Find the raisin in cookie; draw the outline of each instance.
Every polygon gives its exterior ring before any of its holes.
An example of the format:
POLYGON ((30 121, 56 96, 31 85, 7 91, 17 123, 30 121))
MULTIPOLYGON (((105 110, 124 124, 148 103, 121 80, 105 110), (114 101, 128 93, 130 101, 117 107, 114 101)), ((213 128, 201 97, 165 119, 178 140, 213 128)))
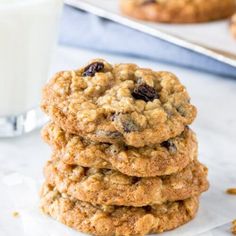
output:
POLYGON ((128 236, 143 235, 151 233, 159 233, 176 228, 188 222, 196 216, 199 204, 199 198, 198 196, 184 200, 184 201, 171 202, 160 205, 147 206, 138 208, 132 207, 124 207, 96 205, 76 200, 68 195, 59 193, 54 186, 44 184, 41 193, 41 210, 46 214, 54 218, 60 222, 79 231, 99 236, 121 236, 125 235, 128 236))
POLYGON ((232 34, 235 38, 236 40, 236 13, 231 17, 230 24, 230 29, 232 34))
POLYGON ((121 0, 121 9, 124 14, 138 19, 153 21, 161 22, 174 23, 183 23, 206 22, 226 18, 232 15, 235 9, 235 0, 172 0, 121 0))
POLYGON ((171 175, 159 177, 141 178, 128 176, 114 170, 90 168, 85 168, 78 166, 65 165, 63 162, 54 160, 48 162, 44 171, 46 180, 50 185, 55 185, 60 192, 68 194, 79 200, 96 204, 109 205, 140 206, 156 204, 161 204, 167 201, 173 201, 182 200, 199 194, 208 189, 207 172, 207 168, 198 162, 196 160, 179 173, 171 175))
POLYGON ((183 133, 175 138, 169 140, 162 143, 147 147, 138 148, 128 147, 124 145, 101 143, 96 143, 90 142, 78 136, 67 133, 64 131, 54 123, 49 123, 42 131, 42 137, 48 144, 52 146, 54 151, 60 159, 67 164, 87 167, 104 168, 117 170, 126 175, 141 177, 149 177, 172 174, 180 171, 188 165, 197 155, 197 142, 196 137, 193 131, 186 127, 183 133))
POLYGON ((84 137, 96 142, 117 143, 124 143, 136 147, 141 147, 147 145, 151 145, 165 141, 182 133, 186 125, 190 125, 196 116, 196 108, 190 104, 190 98, 185 88, 180 82, 174 74, 167 72, 156 72, 149 69, 143 69, 133 64, 125 64, 111 65, 103 60, 95 60, 83 68, 73 71, 66 71, 58 73, 53 78, 45 87, 43 91, 42 108, 52 119, 56 124, 68 132, 84 137))

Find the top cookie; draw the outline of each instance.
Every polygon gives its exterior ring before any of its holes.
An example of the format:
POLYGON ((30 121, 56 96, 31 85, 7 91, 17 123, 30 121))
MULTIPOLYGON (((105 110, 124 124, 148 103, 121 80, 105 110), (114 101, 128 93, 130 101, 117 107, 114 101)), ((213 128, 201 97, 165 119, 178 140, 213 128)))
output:
POLYGON ((162 22, 173 23, 185 23, 204 22, 226 18, 232 15, 235 9, 235 0, 121 0, 121 9, 124 14, 140 19, 145 20, 162 22))
POLYGON ((185 88, 180 82, 174 74, 167 72, 156 72, 149 69, 140 68, 136 65, 132 64, 125 64, 111 65, 103 60, 94 60, 85 67, 74 71, 66 71, 58 73, 53 78, 45 87, 43 91, 42 108, 52 119, 59 126, 70 133, 76 134, 96 142, 117 143, 124 143, 136 147, 140 147, 160 143, 178 135, 184 130, 185 126, 191 124, 196 116, 196 108, 190 104, 190 98, 185 88))

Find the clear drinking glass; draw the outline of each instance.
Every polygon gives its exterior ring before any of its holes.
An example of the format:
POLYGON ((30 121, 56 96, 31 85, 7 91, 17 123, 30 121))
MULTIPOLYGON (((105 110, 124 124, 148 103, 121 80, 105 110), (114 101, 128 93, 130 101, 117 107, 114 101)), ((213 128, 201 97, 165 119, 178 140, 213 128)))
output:
POLYGON ((53 50, 55 45, 59 18, 63 4, 63 0, 0 0, 0 137, 7 137, 20 135, 30 131, 40 126, 45 122, 45 118, 39 108, 40 99, 42 86, 47 80, 52 57, 53 50))

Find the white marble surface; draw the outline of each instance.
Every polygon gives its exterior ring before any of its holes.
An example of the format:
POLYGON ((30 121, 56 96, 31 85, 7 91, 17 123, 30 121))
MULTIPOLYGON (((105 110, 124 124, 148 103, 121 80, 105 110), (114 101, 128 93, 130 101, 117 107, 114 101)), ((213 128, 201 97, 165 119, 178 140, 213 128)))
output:
MULTIPOLYGON (((198 135, 200 147, 199 158, 203 162, 209 167, 209 177, 211 184, 211 188, 202 198, 202 202, 199 214, 195 221, 179 230, 165 235, 200 235, 204 236, 219 235, 229 235, 229 222, 236 217, 236 196, 229 196, 224 193, 225 189, 229 187, 236 187, 236 84, 236 80, 219 77, 191 70, 145 60, 141 59, 105 54, 83 50, 64 48, 58 49, 56 60, 53 67, 52 72, 63 69, 68 69, 77 67, 92 58, 101 57, 113 62, 134 62, 142 66, 151 67, 157 70, 168 70, 178 75, 186 86, 192 98, 192 102, 199 108, 198 117, 192 127, 198 135)), ((20 138, 8 139, 0 139, 0 179, 15 173, 21 174, 41 182, 43 165, 50 156, 50 149, 40 139, 39 130, 20 138)), ((16 218, 12 217, 12 212, 18 210, 18 206, 11 203, 20 198, 25 203, 33 199, 24 199, 21 195, 21 191, 15 192, 14 196, 7 196, 5 188, 0 185, 0 236, 21 236, 30 235, 23 226, 25 222, 22 217, 16 218)), ((32 222, 32 228, 35 232, 33 235, 45 236, 46 234, 40 234, 40 228, 34 223, 38 220, 33 217, 29 217, 27 221, 32 222)), ((73 234, 66 230, 68 236, 73 234)), ((55 223, 49 220, 49 224, 52 225, 55 223)), ((53 232, 46 235, 56 235, 53 232)))

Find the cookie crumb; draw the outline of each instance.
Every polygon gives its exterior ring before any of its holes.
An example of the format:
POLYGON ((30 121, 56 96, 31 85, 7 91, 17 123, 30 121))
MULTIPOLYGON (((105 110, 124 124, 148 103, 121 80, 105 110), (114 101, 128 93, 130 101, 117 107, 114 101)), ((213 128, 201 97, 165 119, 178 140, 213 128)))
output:
POLYGON ((226 190, 226 192, 227 194, 236 195, 236 188, 230 188, 226 190))
POLYGON ((232 223, 232 227, 231 230, 232 234, 236 235, 236 221, 235 219, 232 223))
POLYGON ((12 213, 12 216, 16 218, 19 217, 20 213, 19 215, 19 212, 15 211, 12 213))

